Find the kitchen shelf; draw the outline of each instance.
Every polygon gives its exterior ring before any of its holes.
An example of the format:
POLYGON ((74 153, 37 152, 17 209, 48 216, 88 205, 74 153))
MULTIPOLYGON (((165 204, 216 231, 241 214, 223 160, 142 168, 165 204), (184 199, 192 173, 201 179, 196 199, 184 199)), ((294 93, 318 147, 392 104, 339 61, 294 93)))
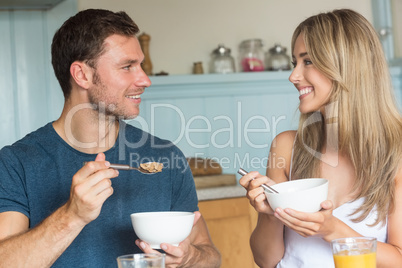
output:
POLYGON ((278 92, 283 93, 296 92, 293 85, 287 80, 292 71, 282 71, 278 72, 263 72, 243 73, 221 74, 176 75, 160 76, 150 76, 152 84, 149 91, 146 91, 145 99, 162 99, 172 97, 177 98, 215 96, 224 96, 228 94, 233 95, 245 95, 262 93, 266 94, 268 92, 273 94, 278 92))
MULTIPOLYGON (((202 74, 155 76, 150 76, 152 84, 150 90, 146 90, 145 95, 146 99, 150 99, 154 100, 170 98, 206 97, 232 95, 269 94, 283 94, 296 93, 295 89, 288 79, 292 71, 280 71, 276 72, 268 71, 262 72, 247 72, 227 74, 202 74)), ((390 72, 398 103, 402 106, 402 60, 393 62, 390 68, 390 72)))

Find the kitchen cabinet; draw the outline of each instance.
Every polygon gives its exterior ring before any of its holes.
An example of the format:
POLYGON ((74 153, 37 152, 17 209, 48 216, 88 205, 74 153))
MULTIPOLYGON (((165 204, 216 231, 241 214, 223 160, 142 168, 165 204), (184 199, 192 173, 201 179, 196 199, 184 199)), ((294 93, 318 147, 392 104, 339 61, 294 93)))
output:
MULTIPOLYGON (((267 158, 272 140, 278 134, 286 130, 297 129, 299 114, 298 108, 299 102, 299 94, 292 84, 287 80, 292 71, 283 71, 279 72, 249 72, 226 74, 151 76, 152 86, 144 91, 142 98, 140 116, 128 122, 157 136, 171 141, 180 148, 187 157, 211 158, 222 165, 223 174, 236 174, 240 166, 246 170, 255 170, 265 175, 267 158)), ((402 66, 395 66, 390 69, 398 104, 402 109, 402 66)))
POLYGON ((212 240, 222 255, 222 268, 251 268, 258 267, 254 262, 249 243, 250 236, 256 224, 257 218, 257 213, 249 203, 248 199, 245 197, 233 197, 233 198, 199 201, 199 207, 200 211, 206 221, 212 240))
POLYGON ((401 19, 400 12, 402 9, 402 2, 399 0, 372 0, 373 18, 373 25, 379 34, 385 55, 388 61, 391 66, 401 66, 402 56, 402 32, 400 27, 402 21, 401 19))
POLYGON ((279 133, 283 131, 296 128, 298 123, 296 114, 299 100, 297 91, 288 80, 291 71, 267 72, 220 74, 186 75, 158 76, 151 77, 152 85, 142 96, 140 116, 130 123, 157 136, 171 141, 180 148, 187 157, 211 158, 220 163, 224 174, 236 174, 239 167, 249 170, 255 170, 265 174, 267 156, 272 139, 279 133))
POLYGON ((21 0, 17 1, 2 1, 0 4, 0 9, 3 10, 47 10, 51 9, 57 5, 64 0, 34 0, 36 1, 28 0, 21 0))

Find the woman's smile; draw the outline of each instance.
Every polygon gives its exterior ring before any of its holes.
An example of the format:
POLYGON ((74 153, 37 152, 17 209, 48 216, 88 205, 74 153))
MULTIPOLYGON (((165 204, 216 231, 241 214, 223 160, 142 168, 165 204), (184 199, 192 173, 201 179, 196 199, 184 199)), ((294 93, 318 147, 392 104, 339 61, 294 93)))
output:
POLYGON ((305 88, 300 88, 299 91, 299 98, 300 100, 305 97, 309 94, 314 90, 313 87, 303 87, 305 88))

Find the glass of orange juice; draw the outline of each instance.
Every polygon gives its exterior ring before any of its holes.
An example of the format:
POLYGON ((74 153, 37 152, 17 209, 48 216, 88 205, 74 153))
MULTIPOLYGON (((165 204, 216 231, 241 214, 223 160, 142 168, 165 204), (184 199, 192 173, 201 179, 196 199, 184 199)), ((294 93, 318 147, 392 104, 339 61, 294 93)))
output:
POLYGON ((334 261, 336 268, 354 268, 358 267, 367 268, 376 268, 376 251, 377 243, 376 238, 368 237, 350 237, 346 238, 343 238, 332 240, 331 243, 334 261))

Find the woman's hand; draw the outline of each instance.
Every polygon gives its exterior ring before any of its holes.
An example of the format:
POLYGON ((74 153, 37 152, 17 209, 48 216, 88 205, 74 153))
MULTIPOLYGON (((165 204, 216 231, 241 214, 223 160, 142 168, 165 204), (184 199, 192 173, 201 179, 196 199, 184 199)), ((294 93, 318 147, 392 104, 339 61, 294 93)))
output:
POLYGON ((315 236, 321 237, 328 242, 332 240, 334 233, 336 229, 336 224, 341 222, 340 220, 333 216, 332 212, 333 210, 333 203, 329 200, 327 200, 321 203, 322 210, 314 213, 308 213, 302 212, 287 208, 285 209, 277 208, 274 215, 285 225, 304 237, 315 236))
POLYGON ((250 203, 255 209, 257 212, 262 213, 269 214, 273 214, 274 212, 269 205, 265 195, 264 190, 260 185, 265 184, 272 185, 276 183, 270 179, 266 176, 261 175, 256 171, 252 171, 242 177, 239 182, 241 186, 243 186, 247 191, 246 197, 249 199, 250 203))

